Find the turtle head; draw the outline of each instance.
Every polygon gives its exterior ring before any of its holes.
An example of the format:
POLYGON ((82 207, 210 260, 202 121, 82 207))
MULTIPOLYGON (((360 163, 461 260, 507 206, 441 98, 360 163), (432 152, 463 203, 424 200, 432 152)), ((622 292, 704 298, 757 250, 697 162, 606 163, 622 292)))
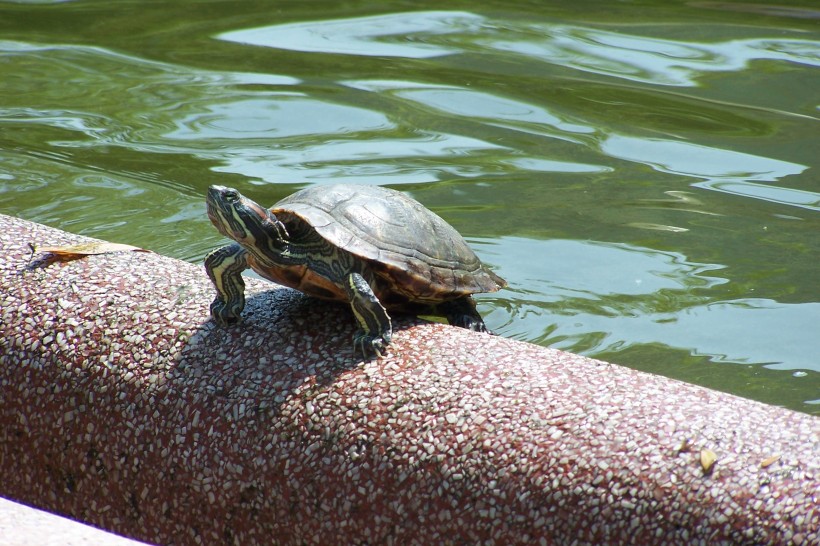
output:
POLYGON ((240 194, 236 189, 214 185, 209 188, 206 200, 208 217, 221 234, 239 243, 244 247, 254 252, 270 248, 274 250, 283 248, 286 242, 288 234, 283 224, 267 209, 240 194))

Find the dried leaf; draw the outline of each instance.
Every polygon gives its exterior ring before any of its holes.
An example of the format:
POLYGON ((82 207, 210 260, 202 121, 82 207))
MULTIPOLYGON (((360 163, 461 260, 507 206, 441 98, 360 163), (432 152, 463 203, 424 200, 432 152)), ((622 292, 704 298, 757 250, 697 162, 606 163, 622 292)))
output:
POLYGON ((131 251, 150 252, 147 250, 126 244, 114 243, 99 241, 67 246, 35 246, 36 252, 45 252, 73 259, 84 256, 116 252, 121 251, 131 251))
POLYGON ((714 452, 709 449, 703 448, 700 452, 700 463, 702 468, 705 475, 711 473, 714 466, 717 461, 717 456, 714 452))
POLYGON ((781 454, 776 454, 769 457, 764 460, 760 463, 761 468, 766 468, 770 466, 776 462, 781 458, 781 454))
POLYGON ((29 246, 32 252, 32 256, 26 269, 31 270, 38 268, 44 268, 56 262, 66 262, 83 258, 90 255, 102 254, 123 251, 151 252, 148 250, 125 244, 98 241, 66 246, 39 246, 29 243, 29 246), (33 258, 36 253, 44 253, 45 255, 35 260, 33 258))
POLYGON ((691 446, 691 442, 689 438, 684 438, 677 449, 677 453, 679 454, 690 451, 691 446))

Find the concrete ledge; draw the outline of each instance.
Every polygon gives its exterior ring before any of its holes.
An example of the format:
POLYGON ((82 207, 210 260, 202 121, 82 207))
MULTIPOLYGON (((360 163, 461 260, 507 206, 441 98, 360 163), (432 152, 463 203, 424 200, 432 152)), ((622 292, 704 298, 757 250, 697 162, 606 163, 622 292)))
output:
POLYGON ((146 252, 105 254, 28 270, 29 244, 63 245, 87 239, 0 214, 0 495, 156 544, 750 544, 820 544, 820 419, 562 352, 420 321, 399 320, 389 356, 363 363, 350 350, 354 323, 347 309, 310 300, 268 283, 251 281, 244 325, 215 328, 206 311, 213 294, 202 268, 146 252), (700 459, 711 452, 718 458, 711 467, 700 459))

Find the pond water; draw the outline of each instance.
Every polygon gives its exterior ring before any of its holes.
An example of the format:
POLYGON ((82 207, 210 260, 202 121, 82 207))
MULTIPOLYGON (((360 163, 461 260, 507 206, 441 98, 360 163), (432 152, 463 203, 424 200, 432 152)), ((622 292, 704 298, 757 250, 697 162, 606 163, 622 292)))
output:
POLYGON ((459 229, 486 262, 511 283, 509 289, 479 299, 489 326, 502 335, 580 353, 810 413, 820 413, 820 113, 820 11, 812 1, 768 4, 710 1, 672 1, 553 3, 519 1, 457 2, 70 1, 0 1, 0 211, 86 235, 140 246, 196 263, 224 241, 204 216, 204 191, 213 182, 231 186, 267 205, 303 186, 341 181, 384 185, 408 191, 459 229))

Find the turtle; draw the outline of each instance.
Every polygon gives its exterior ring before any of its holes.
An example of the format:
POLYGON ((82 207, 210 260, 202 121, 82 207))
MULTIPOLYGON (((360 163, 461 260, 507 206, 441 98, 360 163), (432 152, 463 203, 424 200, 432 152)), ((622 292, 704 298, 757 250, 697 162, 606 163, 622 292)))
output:
POLYGON ((209 187, 206 200, 209 219, 220 233, 235 242, 212 251, 205 259, 205 269, 218 293, 209 308, 215 323, 226 325, 238 322, 245 303, 242 271, 250 267, 262 277, 316 298, 348 303, 359 326, 353 337, 353 351, 360 350, 365 357, 381 356, 391 342, 392 324, 388 311, 445 317, 450 324, 475 331, 490 333, 477 310, 471 294, 496 291, 507 286, 507 282, 484 266, 456 229, 416 200, 399 191, 375 185, 334 184, 311 186, 291 194, 267 209, 232 188, 216 185, 209 187))

